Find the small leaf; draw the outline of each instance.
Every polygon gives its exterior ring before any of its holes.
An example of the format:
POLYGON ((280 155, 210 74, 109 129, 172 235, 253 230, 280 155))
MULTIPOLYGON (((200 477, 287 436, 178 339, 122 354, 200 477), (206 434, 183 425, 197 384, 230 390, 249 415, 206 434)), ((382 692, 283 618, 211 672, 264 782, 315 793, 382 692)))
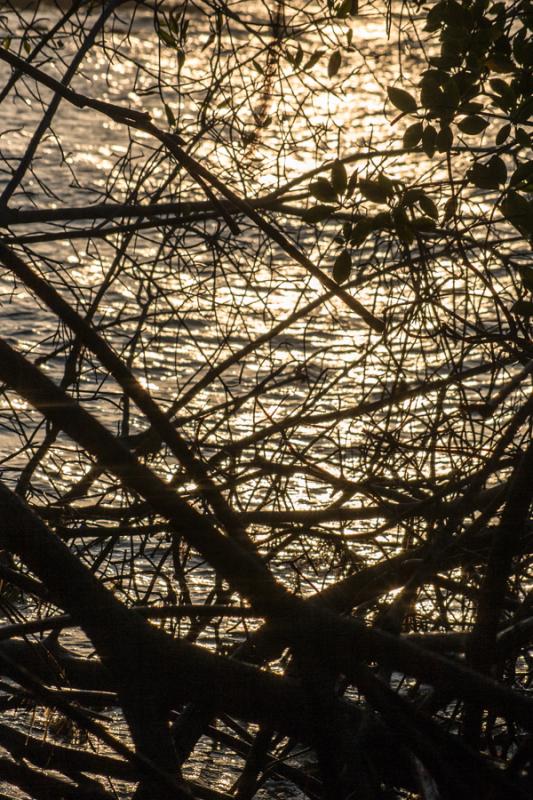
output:
POLYGON ((312 224, 316 224, 324 220, 332 214, 335 210, 333 206, 320 204, 309 208, 304 211, 301 218, 306 222, 312 224))
POLYGON ((201 48, 201 52, 205 51, 214 41, 215 39, 215 35, 213 31, 212 33, 210 33, 207 39, 204 43, 201 48))
POLYGON ((424 194, 422 189, 413 188, 409 188, 404 191, 402 201, 402 205, 411 207, 419 201, 424 194))
POLYGON ((341 161, 336 161, 333 165, 331 172, 331 183, 334 189, 337 194, 343 194, 346 190, 348 183, 347 171, 345 166, 341 161))
POLYGON ((350 238, 350 244, 353 246, 357 246, 363 242, 374 228, 374 222, 371 218, 363 217, 353 227, 350 238))
POLYGON ((488 81, 493 91, 500 95, 504 95, 508 92, 510 88, 508 84, 504 80, 497 78, 495 78, 488 81))
POLYGON ((350 251, 344 249, 337 257, 333 266, 333 278, 337 284, 341 284, 349 278, 352 268, 350 251))
POLYGON ((482 103, 471 101, 465 101, 461 103, 460 112, 466 115, 473 114, 477 114, 482 111, 484 107, 482 103))
POLYGON ((392 193, 388 187, 381 182, 367 179, 359 179, 359 190, 364 197, 374 203, 384 203, 390 197, 392 193))
POLYGON ((452 218, 456 213, 458 206, 458 197, 452 197, 445 203, 444 210, 444 214, 443 218, 445 222, 452 218))
POLYGON ((162 28, 158 28, 157 34, 160 40, 164 42, 167 46, 171 47, 175 47, 175 41, 173 37, 168 30, 162 28))
POLYGON ((430 232, 434 231, 436 228, 436 224, 435 220, 429 217, 415 217, 412 223, 413 227, 419 232, 423 233, 430 232))
POLYGON ((523 147, 529 148, 532 144, 530 135, 522 128, 517 128, 516 133, 516 141, 523 147))
POLYGON ((519 165, 515 171, 514 171, 510 182, 512 186, 524 188, 528 188, 533 182, 533 160, 519 164, 519 165))
POLYGON ((177 20, 173 11, 171 11, 170 14, 168 21, 169 28, 173 33, 178 34, 179 32, 179 24, 177 20))
POLYGON ((444 12, 446 6, 444 2, 439 2, 432 7, 431 7, 426 16, 426 27, 423 29, 428 32, 433 32, 439 29, 442 25, 444 12))
POLYGON ((425 80, 422 85, 420 97, 421 105, 428 110, 433 110, 445 106, 445 97, 444 93, 437 83, 431 80, 425 80))
POLYGON ((388 212, 380 212, 374 216, 372 221, 374 230, 392 230, 393 226, 393 222, 391 212, 387 211, 388 212))
POLYGON ((320 59, 324 55, 325 51, 323 50, 318 50, 312 54, 303 67, 304 71, 310 70, 320 59))
POLYGON ((438 219, 439 212, 437 207, 435 203, 431 198, 424 194, 420 198, 418 202, 420 207, 425 214, 434 219, 438 219))
POLYGON ((446 81, 443 88, 445 96, 446 107, 451 110, 455 110, 459 104, 461 97, 458 82, 453 77, 449 77, 446 81))
POLYGON ((474 185, 482 189, 492 189, 497 188, 497 183, 495 184, 487 170, 486 166, 480 163, 477 163, 468 171, 467 176, 468 180, 474 185))
POLYGON ((449 126, 443 126, 437 134, 435 141, 436 147, 438 151, 442 153, 449 152, 453 144, 453 134, 449 126))
POLYGON ((520 63, 525 65, 528 61, 528 55, 531 59, 531 52, 528 46, 527 35, 525 27, 516 34, 513 40, 512 48, 515 59, 520 63))
POLYGON ((507 169, 502 159, 497 156, 493 156, 487 163, 483 164, 478 162, 468 171, 467 176, 471 182, 479 188, 486 189, 496 189, 507 181, 507 169))
POLYGON ((407 149, 413 148, 419 143, 422 138, 423 130, 423 124, 420 122, 416 122, 407 128, 404 133, 403 140, 403 147, 407 149))
POLYGON ((467 135, 476 135, 482 132, 488 126, 488 121, 482 117, 475 115, 470 115, 463 118, 458 124, 458 128, 467 135))
POLYGON ((414 239, 414 230, 403 208, 397 208, 392 211, 394 225, 396 233, 401 241, 406 244, 411 244, 414 239))
POLYGON ((320 178, 316 181, 311 183, 309 189, 311 194, 318 200, 325 203, 337 203, 337 195, 331 183, 326 178, 320 178))
POLYGON ((174 114, 170 106, 166 103, 164 104, 167 121, 170 127, 174 127, 176 123, 175 115, 174 114))
POLYGON ((507 168, 502 158, 497 155, 492 156, 487 165, 492 175, 497 182, 498 186, 505 184, 507 177, 507 168))
POLYGON ((353 194, 357 185, 358 175, 357 170, 354 170, 350 177, 348 182, 346 195, 349 199, 353 194))
POLYGON ((506 218, 518 231, 524 235, 529 236, 533 233, 533 210, 526 198, 514 191, 509 191, 500 206, 502 213, 506 218))
POLYGON ((511 86, 501 79, 496 78, 489 81, 492 89, 496 94, 491 97, 496 106, 504 110, 507 110, 513 107, 516 103, 517 98, 514 90, 511 86))
POLYGON ((533 268, 529 267, 520 267, 519 270, 522 280, 523 285, 528 291, 533 292, 533 268))
POLYGON ((340 51, 336 49, 331 55, 328 62, 328 66, 327 71, 329 79, 330 78, 334 77, 340 69, 342 59, 340 51))
POLYGON ((389 86, 387 90, 389 99, 392 104, 401 111, 405 113, 413 113, 417 108, 417 103, 414 97, 405 90, 395 87, 389 86))
POLYGON ((496 135, 495 142, 497 146, 501 145, 505 142, 509 135, 511 131, 511 124, 507 124, 502 126, 496 135))
MULTIPOLYGON (((353 0, 344 0, 340 5, 336 12, 336 18, 343 19, 350 15, 354 12, 352 10, 353 0)), ((355 13, 357 13, 356 9, 355 13)))
POLYGON ((379 174, 377 180, 380 185, 387 193, 389 197, 393 196, 395 192, 394 182, 384 174, 379 174))
POLYGON ((529 301, 521 300, 517 300, 513 305, 511 309, 512 312, 521 316, 528 317, 533 316, 533 302, 529 301))
POLYGON ((488 68, 492 71, 499 73, 508 73, 513 71, 515 67, 512 61, 504 56, 499 54, 494 54, 486 59, 486 64, 488 68))
POLYGON ((427 125, 423 132, 422 141, 422 147, 428 158, 432 158, 435 152, 436 148, 436 144, 437 130, 431 125, 427 125))

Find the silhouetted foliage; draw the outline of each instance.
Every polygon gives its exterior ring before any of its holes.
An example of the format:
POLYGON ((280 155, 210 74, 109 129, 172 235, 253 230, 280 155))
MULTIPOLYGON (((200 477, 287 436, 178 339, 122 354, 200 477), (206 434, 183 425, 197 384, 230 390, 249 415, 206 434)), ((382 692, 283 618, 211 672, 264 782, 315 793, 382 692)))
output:
POLYGON ((531 441, 533 176, 531 154, 533 19, 530 1, 440 0, 436 3, 284 2, 61 2, 2 0, 0 16, 0 282, 3 328, 0 344, 2 479, 0 486, 0 704, 1 790, 35 798, 286 798, 529 798, 532 789, 531 590, 533 447, 531 441))

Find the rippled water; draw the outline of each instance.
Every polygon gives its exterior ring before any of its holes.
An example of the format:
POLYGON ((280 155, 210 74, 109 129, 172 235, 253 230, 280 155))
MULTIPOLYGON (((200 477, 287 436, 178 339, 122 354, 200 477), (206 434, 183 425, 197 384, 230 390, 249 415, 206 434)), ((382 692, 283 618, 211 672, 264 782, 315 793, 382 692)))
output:
MULTIPOLYGON (((143 330, 144 350, 135 360, 146 384, 164 403, 193 384, 204 368, 263 332, 283 315, 316 296, 318 284, 304 275, 281 252, 265 250, 257 264, 258 235, 246 225, 233 266, 213 264, 218 255, 206 250, 202 236, 189 231, 172 253, 172 246, 161 254, 158 236, 141 235, 128 245, 145 263, 132 265, 111 284, 96 314, 118 348, 135 333, 139 312, 139 300, 153 275, 164 298, 151 308, 143 330)), ((235 182, 235 158, 249 182, 243 189, 249 197, 317 165, 339 148, 342 154, 389 143, 393 131, 384 116, 384 87, 395 69, 381 14, 357 27, 355 39, 367 61, 365 70, 360 53, 345 55, 344 71, 351 74, 338 92, 332 92, 324 76, 327 53, 315 69, 317 80, 296 80, 285 62, 279 70, 288 73, 282 84, 290 99, 285 104, 276 94, 267 98, 269 107, 275 111, 275 122, 259 132, 260 139, 251 149, 238 140, 227 147, 206 134, 194 151, 221 177, 235 182), (379 64, 381 85, 367 72, 379 64), (301 120, 294 106, 295 96, 306 110, 301 120), (273 173, 282 164, 283 176, 273 173), (323 91, 316 92, 317 82, 323 84, 323 91), (310 129, 321 147, 309 137, 310 129)), ((62 102, 51 132, 40 146, 34 168, 10 203, 27 208, 29 198, 37 208, 95 203, 110 182, 114 180, 113 200, 123 200, 134 179, 119 173, 120 158, 129 152, 133 171, 150 146, 142 133, 131 144, 123 127, 90 111, 79 111, 62 102)), ((337 302, 295 324, 224 381, 237 387, 259 380, 273 365, 314 377, 353 361, 353 355, 366 347, 367 330, 337 302)), ((153 86, 158 57, 172 73, 173 56, 160 51, 150 15, 137 9, 132 30, 128 10, 122 11, 123 24, 114 24, 114 38, 123 56, 109 63, 107 54, 95 50, 84 61, 83 77, 76 77, 75 88, 96 97, 150 111, 157 123, 164 120, 164 108, 153 86)), ((54 259, 58 266, 55 283, 81 307, 89 305, 108 268, 114 252, 104 241, 94 240, 90 246, 58 240, 33 246, 34 251, 54 259)), ((57 323, 46 311, 37 312, 34 300, 5 275, 3 315, 7 334, 35 355, 48 356, 47 367, 55 371, 62 368, 62 353, 51 357, 57 323)), ((181 78, 186 102, 179 110, 173 86, 168 86, 169 105, 174 108, 185 137, 199 130, 197 114, 208 64, 200 49, 208 38, 208 18, 196 16, 181 78)), ((21 96, 3 103, 3 125, 11 131, 2 141, 4 157, 16 161, 22 154, 41 115, 41 102, 22 89, 21 96)), ((318 260, 331 246, 330 235, 316 239, 312 229, 289 217, 285 222, 303 250, 318 260)), ((270 392, 263 414, 279 414, 278 403, 292 401, 295 407, 308 393, 295 382, 290 391, 270 392)), ((98 399, 97 413, 112 427, 117 427, 116 395, 110 386, 98 399)), ((234 417, 232 435, 247 435, 260 420, 245 409, 234 417)), ((148 173, 141 186, 140 198, 169 171, 165 160, 148 173)), ((244 131, 256 130, 252 115, 257 99, 243 100, 241 123, 244 131)), ((82 394, 88 401, 103 377, 97 370, 85 373, 82 394)), ((202 393, 188 411, 220 401, 219 384, 202 393)), ((361 377, 353 367, 343 379, 343 391, 355 391, 361 377)), ((358 296, 370 306, 381 301, 372 287, 358 296)), ((243 98, 257 78, 248 73, 241 76, 243 98)), ((63 70, 57 57, 45 65, 48 72, 59 76, 63 70)), ((228 112, 217 103, 208 107, 215 120, 228 112)), ((66 40, 60 54, 67 62, 73 42, 66 40)), ((12 431, 4 435, 5 453, 12 452, 12 431)), ((400 174, 407 166, 398 160, 391 171, 400 174)), ((50 8, 40 24, 44 27, 54 16, 50 8)), ((0 178, 0 186, 7 182, 5 167, 0 178)), ((332 398, 328 394, 322 406, 327 410, 332 398)), ((42 227, 42 234, 55 229, 52 225, 42 227)), ((172 229, 165 231, 172 243, 172 229)), ((28 237, 37 233, 32 225, 28 237)))
MULTIPOLYGON (((417 312, 419 280, 412 264, 377 281, 376 274, 399 257, 396 246, 385 239, 354 251, 354 291, 364 305, 390 320, 389 337, 374 334, 338 300, 324 302, 275 336, 192 397, 179 411, 186 437, 223 480, 232 470, 227 454, 236 443, 300 412, 305 419, 244 448, 247 478, 231 495, 239 512, 326 508, 338 495, 326 483, 297 471, 287 477, 281 501, 273 495, 268 473, 253 477, 258 461, 312 464, 355 480, 374 458, 378 475, 406 480, 455 472, 488 435, 483 420, 464 421, 458 410, 464 398, 453 393, 442 396, 441 414, 450 418, 441 447, 430 449, 434 398, 422 398, 377 419, 352 415, 336 420, 327 417, 337 410, 384 397, 400 385, 415 386, 420 377, 446 377, 458 360, 464 368, 476 366, 491 354, 484 348, 457 343, 442 353, 438 331, 458 313, 480 314, 488 327, 496 315, 487 292, 443 253, 433 280, 442 302, 441 318, 417 312), (405 448, 405 458, 372 452, 372 438, 388 426, 405 448)), ((386 173, 397 180, 423 179, 431 168, 425 158, 386 157, 401 141, 402 126, 393 126, 385 111, 385 87, 399 75, 399 54, 379 9, 353 21, 353 48, 346 47, 346 24, 322 28, 326 43, 342 42, 343 64, 335 82, 327 79, 327 51, 306 77, 297 73, 285 57, 276 58, 271 78, 253 39, 239 26, 216 55, 210 42, 210 16, 192 12, 184 66, 178 75, 176 56, 157 39, 150 12, 127 5, 121 10, 106 36, 106 49, 97 48, 86 57, 73 85, 80 93, 150 112, 156 122, 166 128, 165 102, 177 119, 180 133, 197 159, 251 200, 337 155, 344 157, 374 148, 378 154, 355 165, 364 172, 385 165, 386 173), (216 88, 209 83, 214 58, 226 58, 229 72, 216 88), (227 106, 231 91, 238 117, 227 106), (156 81, 160 63, 164 82, 156 81)), ((237 237, 218 221, 200 217, 184 227, 166 223, 128 236, 125 232, 66 239, 57 223, 11 227, 10 235, 32 250, 32 258, 68 300, 85 314, 116 259, 119 265, 95 311, 95 322, 165 408, 192 388, 210 366, 218 363, 321 294, 321 286, 244 220, 237 237)), ((155 151, 153 141, 89 110, 78 110, 63 102, 11 207, 60 208, 107 201, 147 201, 172 171, 171 160, 155 151)), ((53 317, 3 271, 0 284, 3 336, 37 360, 56 380, 62 377, 68 337, 53 317)), ((2 104, 0 190, 8 183, 10 167, 24 154, 48 93, 25 80, 2 104)), ((86 355, 74 392, 113 432, 131 436, 146 426, 101 367, 86 355)), ((0 410, 0 441, 4 477, 13 482, 44 434, 39 415, 8 394, 0 410)), ((67 439, 61 437, 34 474, 32 490, 37 503, 53 502, 88 472, 88 462, 67 439)), ((335 256, 338 225, 308 226, 290 208, 302 209, 307 181, 284 198, 287 208, 275 217, 305 252, 328 273, 335 256)), ((299 540, 273 559, 273 570, 308 594, 336 577, 339 564, 306 555, 299 540)), ((401 544, 388 534, 370 543, 355 538, 373 530, 380 520, 352 520, 345 528, 354 561, 379 558, 401 544)), ((205 200, 203 190, 180 172, 171 178, 161 199, 205 200)), ((58 78, 80 44, 67 36, 41 67, 58 78)), ((145 559, 128 598, 139 600, 153 580, 159 555, 157 549, 145 559)), ((206 749, 191 770, 220 786, 217 753, 206 749)), ((112 482, 102 478, 79 508, 101 501, 107 507, 119 501, 112 482)), ((417 68, 418 44, 405 33, 401 51, 404 74, 417 68)), ((118 581, 128 543, 121 542, 102 565, 118 581)), ((212 585, 212 574, 201 565, 194 573, 193 590, 203 600, 212 585)), ((266 19, 265 7, 259 3, 237 4, 252 24, 266 19)), ((40 6, 38 27, 48 29, 58 14, 53 6, 40 6)), ((475 377, 463 384, 474 399, 484 390, 483 380, 475 377)), ((176 464, 159 456, 153 466, 171 476, 176 464)), ((303 40, 306 58, 323 45, 310 38, 303 40)), ((369 501, 355 494, 352 508, 363 508, 369 501)), ((509 292, 509 281, 502 272, 500 292, 509 292)), ((87 229, 89 221, 78 221, 69 230, 87 229)), ((444 173, 437 168, 430 177, 437 183, 444 173)), ((0 65, 1 84, 11 72, 0 65)), ((201 641, 214 644, 209 629, 201 641)), ((259 542, 270 536, 258 528, 259 542)))

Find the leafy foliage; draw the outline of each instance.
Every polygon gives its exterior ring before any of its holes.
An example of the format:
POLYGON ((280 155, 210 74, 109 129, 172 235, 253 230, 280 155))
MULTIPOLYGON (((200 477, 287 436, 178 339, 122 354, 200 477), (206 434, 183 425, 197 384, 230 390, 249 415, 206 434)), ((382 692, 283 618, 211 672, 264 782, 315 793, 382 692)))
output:
POLYGON ((457 0, 382 6, 339 0, 308 4, 196 1, 177 4, 7 3, 2 9, 0 171, 1 394, 0 569, 1 584, 0 701, 6 711, 0 730, 2 784, 42 798, 210 798, 278 796, 280 777, 297 796, 347 798, 529 798, 531 793, 531 569, 533 310, 533 164, 531 158, 531 4, 457 0), (49 709, 56 709, 85 735, 64 748, 49 709), (208 786, 188 777, 191 773, 218 777, 208 786), (97 739, 115 754, 98 753, 97 739))

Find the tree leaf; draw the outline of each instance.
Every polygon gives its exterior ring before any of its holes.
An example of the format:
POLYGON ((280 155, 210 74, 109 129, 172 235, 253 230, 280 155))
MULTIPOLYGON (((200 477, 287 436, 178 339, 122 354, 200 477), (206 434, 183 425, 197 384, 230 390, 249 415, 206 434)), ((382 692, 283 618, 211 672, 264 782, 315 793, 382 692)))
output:
POLYGON ((422 146, 424 151, 429 158, 432 158, 435 152, 436 148, 436 144, 437 130, 431 125, 427 125, 423 132, 422 141, 422 146))
POLYGON ((413 148, 421 141, 423 132, 423 124, 420 122, 416 122, 407 128, 404 133, 403 140, 403 147, 407 149, 413 148))
POLYGON ((176 45, 174 38, 169 31, 161 27, 157 30, 157 34, 160 40, 164 42, 167 46, 171 47, 175 47, 176 45))
POLYGON ((513 173, 510 182, 513 187, 528 188, 533 182, 533 159, 520 164, 513 173))
POLYGON ((490 86, 492 90, 501 96, 505 96, 510 92, 514 95, 513 91, 507 82, 502 79, 498 78, 494 78, 489 81, 490 86))
POLYGON ((438 219, 439 214, 437 206, 433 200, 424 193, 420 198, 418 202, 420 207, 425 214, 434 219, 438 219))
POLYGON ((507 169, 503 160, 498 156, 493 156, 487 163, 483 164, 478 162, 468 171, 468 177, 471 182, 478 187, 484 189, 496 189, 507 181, 507 169))
POLYGON ((348 178, 345 165, 341 161, 337 161, 332 165, 331 176, 331 183, 335 192, 338 194, 343 194, 346 190, 348 183, 348 178))
POLYGON ((421 104, 424 109, 431 110, 441 108, 445 103, 445 97, 443 92, 439 85, 433 80, 425 80, 422 85, 420 97, 421 104))
POLYGON ((433 32, 441 28, 446 4, 441 1, 429 9, 426 18, 426 25, 424 29, 427 32, 433 32))
POLYGON ((488 58, 486 60, 486 66, 492 71, 499 73, 507 73, 512 72, 515 68, 511 59, 499 54, 493 54, 488 58))
POLYGON ((348 222, 344 222, 342 228, 342 235, 344 239, 344 240, 349 241, 350 238, 352 233, 353 227, 354 226, 350 223, 348 222))
POLYGON ((451 197, 445 204, 444 209, 444 213, 443 218, 444 222, 445 222, 452 218, 455 214, 457 210, 458 206, 458 197, 451 197))
POLYGON ((438 131, 435 141, 436 148, 440 153, 449 152, 453 144, 453 133, 448 125, 442 127, 440 131, 438 131))
POLYGON ((350 177, 348 181, 346 194, 349 199, 353 194, 357 185, 358 178, 358 174, 356 170, 354 170, 350 177))
POLYGON ((342 283, 348 279, 351 273, 352 265, 350 252, 345 249, 337 256, 333 266, 333 278, 337 284, 342 283))
POLYGON ((353 16, 357 15, 358 11, 358 7, 357 0, 344 0, 339 7, 336 13, 337 18, 343 19, 349 16, 353 16))
POLYGON ((320 204, 306 209, 303 213, 302 218, 306 223, 315 224, 321 222, 331 215, 335 210, 333 206, 320 204))
POLYGON ((501 145, 505 142, 509 135, 511 131, 511 124, 507 124, 502 126, 496 135, 495 142, 497 146, 501 145))
POLYGON ((411 207, 417 203, 424 194, 423 190, 418 188, 408 188, 404 192, 402 200, 402 205, 406 206, 411 207))
POLYGON ((428 232, 433 232, 436 228, 436 220, 429 217, 415 217, 412 224, 416 231, 423 233, 428 232))
POLYGON ((352 246, 356 246, 362 243, 374 228, 374 219, 367 217, 363 217, 353 226, 350 238, 350 243, 352 246))
POLYGON ((482 132, 488 126, 488 121, 484 118, 477 115, 470 115, 463 118, 458 124, 458 128, 467 135, 476 135, 482 132))
POLYGON ((309 71, 320 59, 324 55, 325 51, 323 50, 318 50, 313 53, 303 66, 304 71, 309 71))
POLYGON ((389 99, 392 104, 401 111, 405 113, 413 113, 417 108, 417 103, 415 98, 405 90, 395 87, 389 86, 387 90, 389 99))
POLYGON ((395 208, 392 213, 392 217, 396 233, 401 241, 406 244, 411 244, 414 239, 414 230, 404 209, 402 208, 395 208))
POLYGON ((331 55, 328 62, 328 66, 327 71, 329 79, 330 78, 334 77, 338 72, 340 68, 342 60, 341 54, 339 50, 335 50, 331 55))
POLYGON ((516 133, 516 141, 523 147, 528 148, 532 146, 531 136, 522 128, 517 128, 516 133))
POLYGON ((521 316, 528 317, 533 316, 533 302, 524 300, 517 300, 513 305, 511 309, 512 312, 521 316))
POLYGON ((165 102, 164 106, 168 124, 170 127, 174 127, 176 125, 176 121, 175 116, 170 106, 166 103, 165 102))
POLYGON ((382 182, 366 179, 359 179, 359 190, 364 197, 374 203, 385 203, 392 193, 389 187, 382 182))
POLYGON ((496 155, 492 156, 487 165, 498 184, 498 186, 505 184, 507 177, 507 168, 502 158, 496 155))
POLYGON ((511 190, 507 194, 501 204, 500 208, 503 214, 506 218, 518 231, 524 235, 529 236, 533 233, 533 210, 526 198, 516 192, 511 190))
POLYGON ((533 267, 520 267, 519 270, 523 285, 528 291, 533 292, 533 267))
POLYGON ((310 193, 318 200, 325 203, 337 203, 337 194, 329 181, 324 178, 320 178, 310 184, 309 189, 310 193))

